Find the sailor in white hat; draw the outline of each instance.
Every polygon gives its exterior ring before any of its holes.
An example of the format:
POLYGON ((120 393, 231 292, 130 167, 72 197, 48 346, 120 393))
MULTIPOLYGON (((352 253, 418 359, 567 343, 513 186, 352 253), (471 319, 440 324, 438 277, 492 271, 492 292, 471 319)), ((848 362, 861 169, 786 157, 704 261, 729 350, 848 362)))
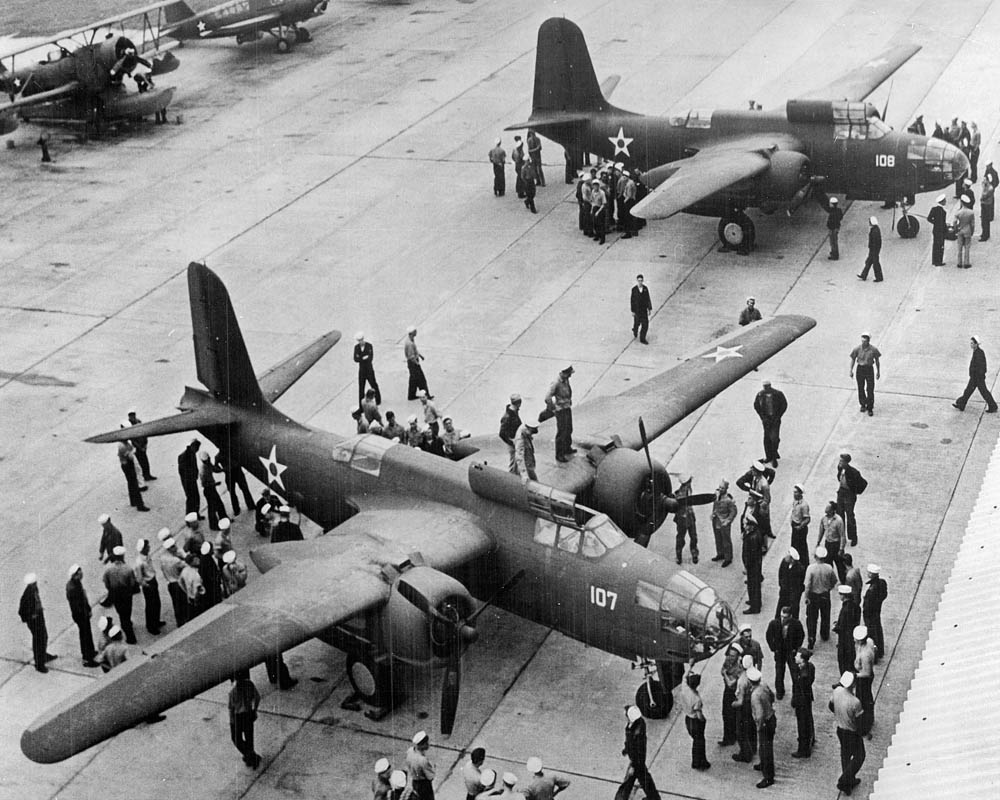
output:
POLYGON ((392 768, 388 759, 383 757, 378 759, 375 763, 374 768, 375 776, 372 781, 372 788, 373 796, 377 798, 388 798, 392 788, 390 781, 390 777, 392 772, 392 768))
POLYGON ((103 576, 103 581, 108 593, 108 600, 115 609, 127 643, 135 645, 136 641, 131 619, 133 600, 133 594, 138 591, 139 587, 135 573, 124 561, 126 551, 122 544, 113 548, 111 561, 106 567, 103 576))
POLYGON ((410 325, 407 329, 407 337, 404 343, 404 354, 409 372, 408 399, 413 400, 417 399, 417 390, 421 389, 425 391, 428 399, 433 399, 433 395, 430 394, 420 361, 426 360, 419 350, 415 341, 417 330, 416 326, 410 325))
POLYGON ((49 672, 46 663, 57 657, 47 652, 48 636, 42 603, 37 584, 38 579, 36 573, 27 573, 24 577, 24 589, 20 599, 18 613, 21 620, 27 625, 32 637, 32 649, 36 671, 44 673, 49 672))
POLYGON ((619 796, 627 797, 631 795, 633 787, 637 781, 646 797, 658 797, 659 794, 652 777, 649 773, 646 764, 647 740, 646 725, 639 708, 633 705, 629 705, 624 708, 627 720, 625 731, 625 744, 622 753, 628 757, 630 765, 629 775, 618 790, 619 796))
POLYGON ((855 695, 855 674, 850 671, 843 671, 830 700, 830 705, 835 718, 840 749, 842 770, 836 786, 847 795, 861 782, 856 776, 865 759, 865 749, 860 728, 863 723, 863 709, 859 700, 855 695))
POLYGON ((166 623, 161 617, 161 602, 156 574, 150 555, 150 543, 147 539, 139 538, 136 546, 137 554, 134 566, 134 572, 143 594, 144 602, 145 623, 147 631, 153 635, 157 635, 166 623))
POLYGON ((105 513, 100 515, 97 520, 102 529, 101 538, 99 548, 99 560, 106 564, 111 559, 112 553, 115 547, 123 544, 123 540, 121 532, 112 524, 110 515, 105 513))
POLYGON ((869 270, 874 269, 874 282, 882 282, 883 276, 880 260, 880 252, 882 244, 882 240, 881 231, 879 227, 878 220, 875 216, 870 216, 869 221, 868 248, 868 253, 863 270, 857 276, 860 280, 866 281, 869 270))
POLYGON ((881 576, 882 568, 877 564, 871 563, 867 565, 868 579, 868 588, 864 595, 862 603, 862 617, 875 646, 875 661, 877 664, 885 653, 884 634, 881 619, 882 606, 887 597, 887 582, 881 576))
POLYGON ((406 754, 406 761, 411 784, 417 798, 434 797, 432 783, 435 776, 435 767, 427 755, 429 747, 429 735, 421 729, 412 738, 412 744, 406 754))

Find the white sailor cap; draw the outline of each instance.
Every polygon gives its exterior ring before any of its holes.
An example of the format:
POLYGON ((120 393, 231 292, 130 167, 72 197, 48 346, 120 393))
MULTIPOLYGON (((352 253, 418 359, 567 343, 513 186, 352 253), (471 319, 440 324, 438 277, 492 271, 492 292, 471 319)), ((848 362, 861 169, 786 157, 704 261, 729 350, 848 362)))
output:
POLYGON ((626 712, 627 719, 631 722, 634 722, 641 718, 642 715, 640 710, 637 706, 631 705, 627 707, 626 712))
POLYGON ((122 634, 122 629, 117 625, 112 625, 107 632, 108 637, 112 639, 122 634))
POLYGON ((849 671, 845 671, 841 676, 839 680, 839 685, 845 688, 849 688, 853 685, 855 681, 855 677, 854 673, 849 671))
POLYGON ((428 735, 423 729, 414 734, 411 740, 413 744, 418 745, 425 741, 429 739, 428 735))
POLYGON ((871 338, 871 335, 869 331, 865 330, 860 334, 862 338, 871 338))
POLYGON ((542 772, 543 765, 541 759, 535 756, 528 758, 526 763, 526 767, 529 773, 534 774, 542 772))
POLYGON ((787 552, 787 555, 795 560, 799 560, 799 556, 798 552, 794 547, 790 547, 787 552))
POLYGON ((510 772, 504 772, 502 780, 504 785, 508 787, 512 787, 516 785, 517 781, 517 777, 514 773, 510 772))
POLYGON ((973 341, 978 345, 982 344, 981 343, 981 338, 977 335, 973 335, 969 338, 973 341))
POLYGON ((936 202, 938 204, 944 205, 946 203, 947 199, 946 194, 942 194, 937 197, 936 202))
POLYGON ((962 194, 960 198, 961 202, 966 205, 971 205, 972 201, 971 197, 967 194, 962 194))
POLYGON ((417 330, 416 326, 410 325, 408 326, 407 327, 407 333, 410 334, 415 333, 417 330))
POLYGON ((123 545, 119 545, 114 547, 112 551, 113 555, 118 556, 124 556, 126 551, 123 545))
POLYGON ((104 513, 99 516, 97 520, 99 524, 103 525, 111 521, 110 515, 104 513))
POLYGON ((753 667, 754 663, 753 654, 744 654, 741 659, 741 665, 745 670, 753 667))
POLYGON ((875 564, 867 564, 867 572, 874 574, 880 574, 881 569, 879 565, 875 564))
POLYGON ((184 519, 186 523, 190 524, 194 524, 198 522, 199 516, 197 512, 191 512, 186 515, 184 519))
POLYGON ((24 581, 25 585, 31 585, 37 583, 37 575, 34 573, 27 573, 24 577, 24 581))
POLYGON ((759 682, 762 677, 760 670, 755 667, 751 667, 747 669, 746 674, 747 679, 752 682, 759 682))
POLYGON ((376 774, 380 774, 389 770, 391 766, 389 760, 385 757, 378 759, 375 763, 374 768, 376 774))
POLYGON ((218 525, 219 529, 223 531, 231 529, 231 522, 229 518, 223 517, 219 519, 218 525))
POLYGON ((490 768, 485 768, 480 773, 480 782, 484 789, 492 788, 496 780, 496 772, 490 768))
POLYGON ((143 538, 139 538, 136 543, 136 551, 140 553, 143 551, 147 544, 147 540, 143 538))
POLYGON ((169 528, 165 527, 160 529, 157 535, 158 540, 162 543, 166 541, 169 538, 171 538, 171 532, 169 528))
POLYGON ((103 615, 98 618, 97 626, 100 632, 106 632, 110 626, 111 621, 111 617, 103 615))
POLYGON ((853 637, 855 641, 864 641, 868 636, 868 628, 864 625, 859 625, 854 628, 853 633, 853 637))
POLYGON ((764 472, 766 468, 762 461, 758 460, 753 462, 752 466, 754 470, 760 472, 764 472))
POLYGON ((831 205, 835 205, 839 203, 838 198, 834 197, 830 197, 829 200, 829 204, 831 205))
POLYGON ((873 215, 874 216, 870 216, 869 221, 870 225, 874 226, 878 226, 878 222, 877 218, 873 215))
POLYGON ((120 422, 120 428, 127 428, 131 427, 131 423, 126 419, 120 422))
POLYGON ((79 564, 74 563, 69 569, 68 577, 72 578, 81 568, 79 564))
POLYGON ((418 422, 418 418, 416 414, 413 414, 409 415, 408 420, 407 420, 409 424, 413 424, 418 422))
POLYGON ((290 515, 290 507, 287 505, 281 505, 278 510, 280 516, 286 516, 290 515))
POLYGON ((199 453, 199 458, 202 460, 209 460, 210 456, 207 450, 200 450, 199 453))
POLYGON ((793 483, 793 489, 795 489, 799 491, 804 493, 804 489, 803 485, 799 483, 795 483, 794 485, 793 483))
POLYGON ((418 398, 425 398, 429 395, 427 395, 427 391, 423 389, 418 389, 420 390, 417 390, 416 394, 418 398))
POLYGON ((827 549, 823 546, 819 546, 815 549, 814 554, 818 559, 824 559, 827 557, 828 553, 827 549))
POLYGON ((682 486, 691 482, 694 477, 689 473, 681 473, 678 477, 678 486, 682 486))
MULTIPOLYGON (((364 338, 364 332, 360 331, 358 331, 355 335, 355 340, 358 341, 362 341, 364 338)), ((386 759, 381 759, 384 760, 386 759)))
POLYGON ((201 555, 209 555, 212 551, 212 546, 210 542, 206 541, 201 544, 200 551, 201 555))
POLYGON ((222 559, 224 563, 229 564, 233 563, 236 559, 236 554, 235 550, 227 550, 223 555, 222 559))
POLYGON ((842 584, 837 586, 837 590, 840 595, 848 595, 852 594, 853 590, 851 586, 842 584))
POLYGON ((265 515, 269 514, 272 509, 271 504, 265 503, 261 508, 261 514, 265 515))
POLYGON ((752 627, 750 623, 744 622, 739 626, 738 631, 739 633, 743 633, 744 631, 748 632, 752 632, 752 627))
POLYGON ((176 542, 174 538, 169 537, 163 541, 163 547, 168 550, 172 549, 176 546, 176 542))

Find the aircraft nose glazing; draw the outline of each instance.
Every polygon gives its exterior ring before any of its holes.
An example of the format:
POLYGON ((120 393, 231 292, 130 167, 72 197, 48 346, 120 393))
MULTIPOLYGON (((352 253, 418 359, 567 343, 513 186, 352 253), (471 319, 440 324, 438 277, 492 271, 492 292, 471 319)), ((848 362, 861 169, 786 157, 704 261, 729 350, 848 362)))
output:
POLYGON ((966 155, 956 146, 948 144, 945 149, 946 155, 950 160, 952 173, 956 181, 964 175, 969 174, 971 167, 970 163, 966 155))

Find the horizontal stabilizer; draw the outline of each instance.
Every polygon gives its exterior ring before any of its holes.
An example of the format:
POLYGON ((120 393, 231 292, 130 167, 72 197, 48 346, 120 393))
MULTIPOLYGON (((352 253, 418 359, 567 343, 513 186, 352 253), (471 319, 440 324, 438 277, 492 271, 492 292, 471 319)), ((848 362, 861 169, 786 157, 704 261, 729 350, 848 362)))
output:
POLYGON ((202 429, 208 427, 230 424, 234 420, 231 411, 225 406, 212 404, 186 411, 176 415, 166 417, 91 437, 84 441, 92 443, 108 443, 124 441, 138 437, 152 437, 202 429))
POLYGON ((621 80, 621 76, 616 74, 607 77, 600 85, 601 94, 606 98, 604 99, 610 98, 611 95, 617 87, 621 80))
POLYGON ((507 126, 503 130, 519 130, 529 128, 541 131, 550 126, 587 123, 592 119, 593 113, 566 113, 549 113, 533 116, 527 121, 507 126))
POLYGON ((340 340, 342 334, 338 331, 331 331, 290 356, 258 377, 258 382, 265 400, 270 403, 274 402, 340 340))

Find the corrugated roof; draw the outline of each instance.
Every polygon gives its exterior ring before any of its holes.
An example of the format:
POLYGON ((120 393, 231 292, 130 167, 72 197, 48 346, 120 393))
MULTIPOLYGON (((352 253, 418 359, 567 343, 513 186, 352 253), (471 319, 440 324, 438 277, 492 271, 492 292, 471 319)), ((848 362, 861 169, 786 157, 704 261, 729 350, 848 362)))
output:
POLYGON ((970 518, 951 574, 944 588, 919 666, 914 676, 888 751, 870 796, 871 800, 925 800, 929 798, 953 798, 995 800, 1000 797, 1000 439, 986 471, 980 493, 970 518))

